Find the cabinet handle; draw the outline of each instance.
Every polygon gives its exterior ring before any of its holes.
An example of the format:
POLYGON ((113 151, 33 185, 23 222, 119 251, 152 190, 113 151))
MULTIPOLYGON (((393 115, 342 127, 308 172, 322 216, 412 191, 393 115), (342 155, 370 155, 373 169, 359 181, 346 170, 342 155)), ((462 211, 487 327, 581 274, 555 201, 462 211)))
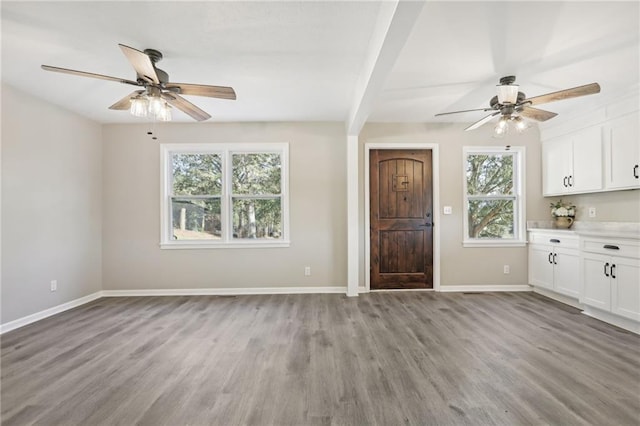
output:
POLYGON ((619 250, 619 247, 614 245, 604 245, 603 247, 604 249, 619 250))
POLYGON ((612 263, 610 271, 611 277, 615 279, 616 277, 615 272, 616 266, 617 265, 613 264, 612 263))
POLYGON ((548 257, 548 261, 551 265, 552 263, 553 265, 552 258, 553 253, 549 253, 548 257))
POLYGON ((571 188, 573 186, 573 182, 572 181, 573 177, 571 174, 568 178, 568 183, 571 188))
POLYGON ((558 239, 550 239, 549 241, 552 243, 560 243, 560 240, 558 239))
POLYGON ((638 174, 638 170, 639 166, 640 165, 636 164, 633 169, 633 174, 636 179, 639 179, 640 177, 638 174))
POLYGON ((563 179, 563 185, 564 187, 568 187, 567 180, 568 182, 568 178, 566 175, 563 179))
POLYGON ((608 261, 604 266, 604 275, 608 277, 610 276, 609 273, 608 269, 609 265, 608 261))
POLYGON ((555 265, 557 264, 556 259, 557 254, 555 252, 553 255, 553 264, 555 265))

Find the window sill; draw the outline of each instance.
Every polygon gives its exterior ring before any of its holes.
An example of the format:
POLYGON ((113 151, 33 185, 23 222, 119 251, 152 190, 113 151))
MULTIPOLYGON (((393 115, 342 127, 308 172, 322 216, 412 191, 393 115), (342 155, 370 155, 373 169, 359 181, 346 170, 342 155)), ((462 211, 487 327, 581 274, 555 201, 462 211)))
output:
POLYGON ((513 240, 509 241, 491 240, 484 241, 482 240, 464 240, 463 243, 463 247, 476 248, 486 248, 491 247, 495 248, 506 247, 526 247, 526 240, 513 240))
POLYGON ((211 242, 182 241, 178 242, 170 242, 160 243, 160 248, 163 249, 239 249, 279 248, 286 248, 290 246, 290 241, 254 241, 248 242, 244 241, 240 242, 215 243, 211 242))

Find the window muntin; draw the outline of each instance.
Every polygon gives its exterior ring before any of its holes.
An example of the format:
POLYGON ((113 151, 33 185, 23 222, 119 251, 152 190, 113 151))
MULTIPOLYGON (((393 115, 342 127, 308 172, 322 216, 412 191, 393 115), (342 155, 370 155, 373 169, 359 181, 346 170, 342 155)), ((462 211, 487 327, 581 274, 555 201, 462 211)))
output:
POLYGON ((500 147, 464 147, 464 202, 465 208, 464 231, 464 246, 524 245, 524 221, 522 184, 524 171, 523 165, 524 147, 511 147, 507 149, 500 147))
POLYGON ((168 144, 160 146, 163 168, 163 185, 161 227, 161 248, 188 248, 192 246, 197 248, 241 246, 288 246, 288 214, 287 178, 288 144, 209 144, 187 145, 168 144))

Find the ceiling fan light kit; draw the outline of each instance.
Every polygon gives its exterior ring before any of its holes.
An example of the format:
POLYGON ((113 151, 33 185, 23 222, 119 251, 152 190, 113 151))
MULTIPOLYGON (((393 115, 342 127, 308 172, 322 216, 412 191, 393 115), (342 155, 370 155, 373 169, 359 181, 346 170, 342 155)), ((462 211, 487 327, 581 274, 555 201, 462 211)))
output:
POLYGON ((181 111, 198 121, 202 121, 212 118, 209 114, 179 95, 203 96, 222 99, 235 100, 237 95, 232 87, 177 83, 169 82, 169 74, 155 66, 163 57, 162 53, 154 49, 147 49, 141 51, 119 43, 120 48, 135 70, 137 75, 136 81, 81 71, 45 65, 40 66, 45 70, 86 77, 119 82, 125 84, 142 87, 144 90, 137 90, 110 106, 109 108, 115 110, 129 110, 131 114, 137 117, 144 117, 159 121, 170 121, 172 117, 172 107, 181 111))
POLYGON ((157 90, 149 90, 130 98, 130 113, 137 117, 149 118, 159 121, 171 121, 171 106, 166 101, 161 98, 161 93, 157 90))
POLYGON ((600 89, 599 83, 593 83, 529 98, 523 93, 518 90, 520 85, 514 84, 516 76, 506 76, 501 78, 497 87, 497 94, 489 102, 490 108, 484 108, 440 113, 435 116, 480 111, 491 111, 491 113, 467 127, 465 131, 475 130, 490 121, 497 116, 501 117, 494 129, 494 137, 503 137, 509 132, 509 121, 513 121, 517 131, 521 133, 527 130, 530 126, 530 122, 526 119, 544 122, 558 115, 552 112, 531 107, 540 104, 599 93, 600 89))
POLYGON ((509 116, 502 116, 494 128, 494 136, 498 138, 504 137, 509 131, 509 122, 513 122, 517 132, 522 133, 528 130, 531 126, 529 122, 520 116, 514 115, 509 116))

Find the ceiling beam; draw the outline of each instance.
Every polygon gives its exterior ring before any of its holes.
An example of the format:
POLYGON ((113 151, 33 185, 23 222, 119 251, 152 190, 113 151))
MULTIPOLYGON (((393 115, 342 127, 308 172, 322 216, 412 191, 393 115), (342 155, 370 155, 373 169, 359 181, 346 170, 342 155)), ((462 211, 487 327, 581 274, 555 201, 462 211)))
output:
POLYGON ((355 87, 354 97, 348 119, 347 130, 347 135, 358 135, 369 115, 377 97, 382 90, 399 54, 407 40, 425 4, 425 1, 398 0, 382 2, 375 29, 370 41, 368 54, 355 87))

